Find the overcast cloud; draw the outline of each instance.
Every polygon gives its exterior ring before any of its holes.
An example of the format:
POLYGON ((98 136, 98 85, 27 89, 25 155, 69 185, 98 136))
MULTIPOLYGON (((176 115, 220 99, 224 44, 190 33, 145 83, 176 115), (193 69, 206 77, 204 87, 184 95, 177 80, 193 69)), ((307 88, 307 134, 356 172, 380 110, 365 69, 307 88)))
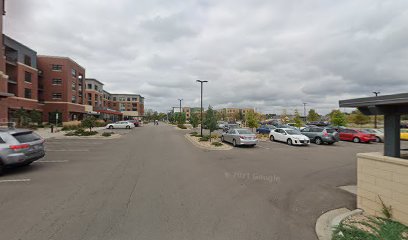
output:
POLYGON ((230 106, 255 108, 259 111, 280 113, 284 109, 303 109, 302 102, 307 102, 309 107, 324 113, 338 106, 338 100, 353 97, 370 96, 372 91, 379 91, 383 94, 406 92, 408 81, 408 0, 344 0, 340 1, 276 0, 119 0, 115 1, 99 0, 6 0, 5 33, 35 50, 40 54, 66 56, 70 57, 86 68, 86 76, 96 78, 105 83, 105 89, 111 92, 138 93, 146 98, 146 108, 165 111, 178 104, 177 98, 184 98, 183 106, 199 106, 200 89, 196 79, 209 80, 204 89, 204 106, 212 105, 217 108, 230 106))

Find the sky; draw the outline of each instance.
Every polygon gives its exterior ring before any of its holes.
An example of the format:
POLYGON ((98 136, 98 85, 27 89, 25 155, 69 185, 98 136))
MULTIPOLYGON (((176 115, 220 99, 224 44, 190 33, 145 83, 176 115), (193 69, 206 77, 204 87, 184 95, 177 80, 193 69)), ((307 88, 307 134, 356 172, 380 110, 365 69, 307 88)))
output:
POLYGON ((337 107, 340 99, 371 96, 373 91, 380 91, 381 95, 406 92, 408 81, 408 1, 404 0, 237 0, 81 0, 6 0, 5 33, 11 37, 35 50, 38 54, 70 57, 86 68, 86 77, 95 78, 105 83, 104 89, 113 93, 137 93, 145 97, 145 108, 164 112, 179 105, 178 99, 183 98, 182 106, 200 106, 200 85, 195 81, 199 79, 210 81, 204 85, 203 105, 216 108, 229 107, 250 107, 264 113, 280 113, 285 109, 289 112, 297 109, 303 113, 303 102, 307 103, 307 109, 314 108, 322 115, 337 107))

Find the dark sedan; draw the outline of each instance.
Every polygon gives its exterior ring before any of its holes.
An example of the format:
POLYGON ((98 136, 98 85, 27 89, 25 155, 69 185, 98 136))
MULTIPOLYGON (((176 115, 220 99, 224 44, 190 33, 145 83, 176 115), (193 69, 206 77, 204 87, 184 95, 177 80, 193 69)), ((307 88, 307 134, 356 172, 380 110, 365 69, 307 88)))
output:
POLYGON ((256 133, 263 134, 269 134, 271 130, 277 129, 276 128, 276 127, 272 125, 268 125, 264 124, 266 125, 262 125, 256 129, 256 133))

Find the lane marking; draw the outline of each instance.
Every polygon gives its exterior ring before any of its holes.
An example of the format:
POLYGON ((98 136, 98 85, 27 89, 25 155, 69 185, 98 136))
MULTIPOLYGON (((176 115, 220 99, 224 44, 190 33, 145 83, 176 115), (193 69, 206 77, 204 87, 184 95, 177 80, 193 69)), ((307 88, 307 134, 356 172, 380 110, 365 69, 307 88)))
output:
POLYGON ((15 182, 28 182, 32 180, 30 179, 10 179, 8 180, 0 180, 0 183, 15 182))
POLYGON ((87 152, 90 150, 88 149, 46 149, 46 151, 53 152, 87 152))
POLYGON ((70 161, 68 160, 39 160, 34 162, 50 163, 62 163, 70 161))

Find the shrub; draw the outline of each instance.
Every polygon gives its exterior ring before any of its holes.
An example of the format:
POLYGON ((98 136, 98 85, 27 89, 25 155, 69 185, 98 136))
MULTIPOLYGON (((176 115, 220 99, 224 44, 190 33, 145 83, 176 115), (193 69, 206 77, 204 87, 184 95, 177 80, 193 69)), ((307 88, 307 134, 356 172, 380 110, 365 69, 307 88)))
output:
POLYGON ((103 135, 102 136, 106 137, 110 137, 112 134, 109 132, 105 132, 101 134, 103 135))
POLYGON ((183 124, 178 124, 177 127, 181 129, 187 129, 187 127, 183 124))
POLYGON ((193 136, 198 136, 198 133, 196 132, 191 132, 190 135, 193 136))
POLYGON ((218 142, 214 142, 211 144, 217 147, 219 147, 223 145, 222 143, 218 142))
POLYGON ((204 136, 200 138, 199 141, 209 141, 209 137, 208 136, 204 136))
POLYGON ((92 136, 98 134, 98 132, 96 131, 85 131, 82 133, 83 134, 79 136, 92 136))
POLYGON ((75 133, 71 131, 71 132, 66 133, 65 136, 75 136, 75 133))

